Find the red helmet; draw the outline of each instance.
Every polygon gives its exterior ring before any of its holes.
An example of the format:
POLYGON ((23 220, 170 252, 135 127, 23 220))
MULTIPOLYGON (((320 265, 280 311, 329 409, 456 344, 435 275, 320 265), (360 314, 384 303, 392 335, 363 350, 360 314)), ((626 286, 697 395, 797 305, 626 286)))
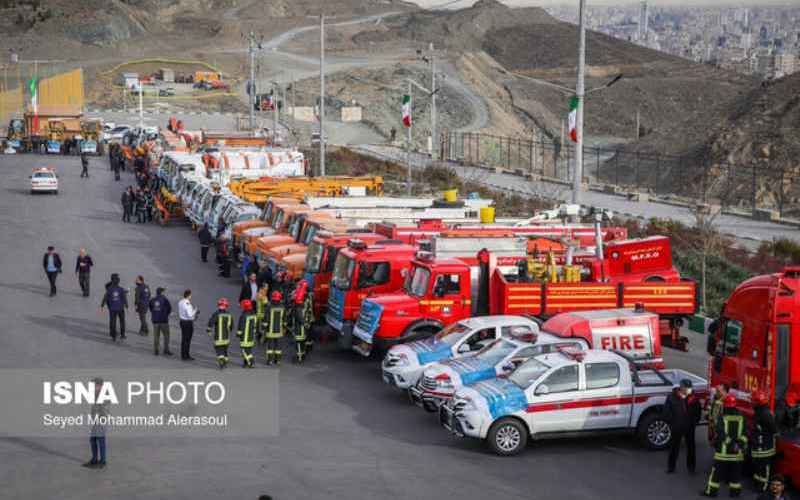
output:
POLYGON ((724 398, 723 403, 723 407, 726 408, 734 408, 736 407, 736 403, 737 401, 735 396, 731 394, 729 394, 724 398))
POLYGON ((798 401, 798 396, 796 392, 791 391, 786 394, 786 395, 785 399, 786 403, 789 407, 793 407, 797 405, 798 401))
POLYGON ((228 309, 230 304, 227 298, 220 298, 217 303, 219 309, 228 309))
POLYGON ((271 295, 271 300, 274 302, 279 302, 281 301, 283 297, 280 291, 273 291, 271 295))
POLYGON ((752 393, 751 400, 755 406, 761 406, 769 404, 769 399, 766 393, 762 390, 757 390, 752 393))
POLYGON ((251 300, 247 299, 243 300, 242 300, 240 304, 241 308, 245 311, 252 311, 253 307, 253 304, 251 300))

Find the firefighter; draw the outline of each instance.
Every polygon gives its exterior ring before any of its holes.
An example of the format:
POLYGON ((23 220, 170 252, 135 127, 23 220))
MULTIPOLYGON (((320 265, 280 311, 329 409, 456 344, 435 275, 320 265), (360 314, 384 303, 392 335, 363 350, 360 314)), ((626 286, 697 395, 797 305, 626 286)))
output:
POLYGON ((237 337, 239 338, 243 361, 243 367, 248 368, 254 368, 254 361, 253 348, 255 344, 257 330, 258 328, 257 317, 253 310, 253 303, 249 300, 242 300, 241 307, 243 311, 239 319, 237 331, 237 337))
POLYGON ((258 338, 262 339, 265 331, 265 323, 266 311, 269 305, 268 295, 268 291, 266 287, 260 287, 256 294, 256 307, 255 307, 258 320, 258 338))
POLYGON ((291 319, 290 323, 291 327, 291 331, 295 345, 295 358, 298 363, 302 363, 311 350, 313 342, 310 336, 308 335, 306 318, 310 303, 306 300, 308 292, 308 282, 305 280, 300 280, 297 284, 293 293, 292 300, 291 319))
POLYGON ((711 400, 709 402, 707 409, 708 432, 709 442, 714 442, 716 429, 716 424, 722 414, 723 406, 723 402, 728 392, 727 387, 723 384, 721 384, 714 388, 714 393, 711 400))
POLYGON ((270 303, 266 314, 263 332, 263 340, 266 344, 266 360, 267 366, 273 363, 279 364, 282 357, 281 340, 284 335, 284 316, 285 311, 281 292, 273 291, 270 296, 270 303))
POLYGON ((229 360, 228 355, 228 349, 230 342, 230 335, 233 324, 233 316, 228 312, 229 306, 229 302, 227 298, 220 298, 217 303, 219 309, 213 313, 209 319, 207 327, 207 333, 213 336, 214 342, 214 346, 219 366, 221 370, 226 366, 229 360))
POLYGON ((754 409, 754 414, 751 446, 750 450, 754 472, 753 477, 758 492, 763 492, 767 490, 772 471, 773 462, 776 454, 776 437, 778 432, 775 420, 768 407, 769 399, 764 391, 758 390, 753 393, 752 398, 754 409))
POLYGON ((746 427, 744 419, 736 407, 736 399, 734 395, 728 394, 723 401, 723 412, 716 425, 717 431, 714 443, 714 462, 708 479, 706 489, 700 493, 705 496, 716 497, 720 489, 720 479, 727 481, 730 497, 738 497, 741 493, 741 475, 744 458, 744 451, 747 445, 746 427))

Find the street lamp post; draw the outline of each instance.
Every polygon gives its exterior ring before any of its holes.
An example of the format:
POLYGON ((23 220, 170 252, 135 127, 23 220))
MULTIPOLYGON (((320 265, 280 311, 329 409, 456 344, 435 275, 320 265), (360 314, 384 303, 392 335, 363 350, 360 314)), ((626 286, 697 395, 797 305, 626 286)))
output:
POLYGON ((578 65, 578 79, 576 87, 577 106, 576 115, 576 148, 575 165, 573 175, 573 182, 572 203, 576 205, 581 205, 581 199, 583 168, 584 117, 585 79, 585 58, 586 54, 585 25, 585 0, 580 0, 579 9, 579 42, 578 65))
POLYGON ((325 33, 324 29, 325 15, 321 13, 320 18, 320 95, 319 112, 320 134, 320 175, 325 177, 326 171, 325 156, 326 150, 325 141, 326 141, 324 128, 325 112, 325 33))

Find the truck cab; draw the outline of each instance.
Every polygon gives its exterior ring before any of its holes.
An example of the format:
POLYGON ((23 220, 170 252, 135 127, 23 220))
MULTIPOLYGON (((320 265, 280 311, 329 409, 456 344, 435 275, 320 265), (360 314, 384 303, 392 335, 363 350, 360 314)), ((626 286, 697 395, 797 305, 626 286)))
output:
POLYGON ((367 246, 363 241, 351 240, 347 247, 338 252, 334 266, 329 293, 328 306, 325 318, 328 325, 340 335, 340 342, 343 347, 348 347, 351 341, 353 326, 361 307, 362 301, 373 294, 383 296, 402 287, 405 277, 417 248, 394 240, 382 240, 371 246, 367 246))
POLYGON ((294 202, 287 204, 282 204, 278 206, 274 217, 272 226, 273 230, 271 235, 252 238, 245 244, 246 253, 251 256, 258 259, 261 253, 267 250, 270 247, 290 243, 295 240, 287 234, 299 214, 303 213, 307 213, 310 209, 294 202))
POLYGON ((740 284, 726 301, 708 336, 709 372, 712 385, 726 384, 737 399, 739 408, 748 419, 752 416, 751 393, 761 389, 769 395, 769 407, 776 415, 779 427, 777 471, 790 477, 795 485, 800 484, 800 430, 795 419, 787 418, 788 413, 798 411, 797 397, 800 393, 800 341, 798 337, 800 330, 800 266, 789 266, 779 273, 754 277, 740 284))

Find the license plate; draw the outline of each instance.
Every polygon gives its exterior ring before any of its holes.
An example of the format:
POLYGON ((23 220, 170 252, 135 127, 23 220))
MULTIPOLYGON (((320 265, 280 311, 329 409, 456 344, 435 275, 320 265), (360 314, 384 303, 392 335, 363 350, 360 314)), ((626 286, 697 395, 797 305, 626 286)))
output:
POLYGON ((329 326, 335 330, 340 331, 341 331, 343 323, 329 315, 326 315, 326 321, 329 326))
POLYGON ((356 326, 353 331, 353 335, 361 339, 368 344, 371 343, 372 337, 372 335, 356 326))

